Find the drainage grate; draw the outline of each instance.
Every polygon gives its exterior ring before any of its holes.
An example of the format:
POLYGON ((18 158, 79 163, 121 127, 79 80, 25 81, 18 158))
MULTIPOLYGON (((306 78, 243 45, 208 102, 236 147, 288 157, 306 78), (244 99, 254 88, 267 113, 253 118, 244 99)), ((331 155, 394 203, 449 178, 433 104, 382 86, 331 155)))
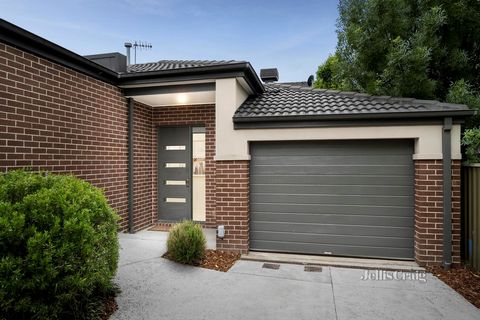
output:
POLYGON ((310 265, 305 265, 304 270, 306 272, 322 272, 322 267, 318 266, 310 265))
POLYGON ((268 263, 264 263, 262 267, 262 268, 271 269, 277 270, 281 267, 280 266, 279 264, 268 263))

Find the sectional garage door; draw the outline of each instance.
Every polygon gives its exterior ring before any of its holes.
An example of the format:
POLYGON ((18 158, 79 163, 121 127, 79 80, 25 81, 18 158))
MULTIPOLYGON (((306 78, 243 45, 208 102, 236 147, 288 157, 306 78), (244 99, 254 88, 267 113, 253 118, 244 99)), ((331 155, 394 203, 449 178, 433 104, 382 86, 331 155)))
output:
POLYGON ((327 141, 260 142, 251 144, 250 187, 250 250, 366 257, 413 259, 414 200, 413 142, 405 140, 327 141))

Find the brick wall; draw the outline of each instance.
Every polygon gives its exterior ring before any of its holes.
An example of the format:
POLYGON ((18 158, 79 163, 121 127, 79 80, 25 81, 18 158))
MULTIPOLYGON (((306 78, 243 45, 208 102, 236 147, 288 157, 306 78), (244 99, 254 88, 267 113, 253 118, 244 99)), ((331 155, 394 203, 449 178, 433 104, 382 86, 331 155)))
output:
POLYGON ((134 205, 133 220, 135 232, 150 226, 156 221, 157 196, 155 187, 156 183, 156 157, 155 138, 152 121, 153 110, 152 107, 136 102, 134 108, 134 170, 134 195, 133 199, 134 205))
MULTIPOLYGON (((179 125, 192 126, 204 126, 206 131, 206 162, 205 166, 206 184, 206 227, 216 227, 215 214, 216 201, 215 192, 215 179, 216 165, 214 160, 215 152, 215 105, 188 105, 186 106, 174 106, 153 108, 153 129, 154 139, 153 143, 155 172, 156 177, 156 169, 157 157, 156 153, 157 147, 157 138, 156 134, 159 126, 179 125)), ((155 196, 157 191, 157 185, 155 180, 154 188, 155 196)), ((157 204, 155 200, 155 214, 157 204)))
MULTIPOLYGON (((443 260, 443 169, 442 160, 417 160, 415 163, 415 258, 420 265, 440 265, 443 260)), ((452 163, 452 258, 455 265, 460 264, 460 161, 455 159, 452 163)))
POLYGON ((127 223, 127 110, 125 99, 118 88, 4 44, 0 43, 0 172, 16 168, 27 168, 65 173, 71 173, 104 189, 110 203, 118 212, 122 218, 120 225, 125 230, 127 223))
POLYGON ((217 161, 216 166, 216 178, 217 200, 216 217, 218 225, 224 225, 226 233, 224 239, 217 239, 217 248, 224 250, 234 250, 243 253, 248 252, 249 246, 249 161, 217 161))

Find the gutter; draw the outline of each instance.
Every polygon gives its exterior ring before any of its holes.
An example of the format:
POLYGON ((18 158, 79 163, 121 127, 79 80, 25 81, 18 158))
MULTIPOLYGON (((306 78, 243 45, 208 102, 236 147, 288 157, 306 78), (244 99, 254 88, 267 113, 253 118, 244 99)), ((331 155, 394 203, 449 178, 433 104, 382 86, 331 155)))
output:
POLYGON ((134 110, 134 99, 130 98, 127 98, 128 112, 128 233, 134 233, 133 218, 134 203, 133 202, 133 182, 134 184, 133 177, 133 149, 134 137, 133 132, 134 110))
POLYGON ((452 262, 452 181, 451 158, 451 141, 452 117, 445 117, 442 133, 443 171, 443 267, 450 270, 452 262))
POLYGON ((355 113, 337 114, 315 115, 304 115, 282 116, 269 116, 249 117, 233 116, 233 123, 245 123, 268 122, 300 121, 308 121, 319 120, 323 121, 330 120, 378 119, 394 119, 417 118, 460 117, 472 116, 474 114, 474 110, 462 109, 464 110, 432 111, 425 111, 401 112, 379 113, 355 113))

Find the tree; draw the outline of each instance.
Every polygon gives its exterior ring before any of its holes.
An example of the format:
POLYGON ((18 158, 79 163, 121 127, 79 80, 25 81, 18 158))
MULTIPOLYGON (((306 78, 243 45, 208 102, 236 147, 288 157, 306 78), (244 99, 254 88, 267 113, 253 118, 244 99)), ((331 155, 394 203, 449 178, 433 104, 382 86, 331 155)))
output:
POLYGON ((317 74, 317 78, 314 85, 320 88, 341 89, 343 86, 340 79, 341 77, 339 73, 339 63, 337 55, 330 55, 324 63, 318 67, 317 74))
POLYGON ((337 26, 338 43, 335 55, 329 57, 319 68, 317 74, 316 86, 327 88, 359 91, 374 94, 445 100, 453 84, 463 79, 464 83, 475 91, 480 87, 480 1, 476 0, 339 0, 339 18, 337 26))

